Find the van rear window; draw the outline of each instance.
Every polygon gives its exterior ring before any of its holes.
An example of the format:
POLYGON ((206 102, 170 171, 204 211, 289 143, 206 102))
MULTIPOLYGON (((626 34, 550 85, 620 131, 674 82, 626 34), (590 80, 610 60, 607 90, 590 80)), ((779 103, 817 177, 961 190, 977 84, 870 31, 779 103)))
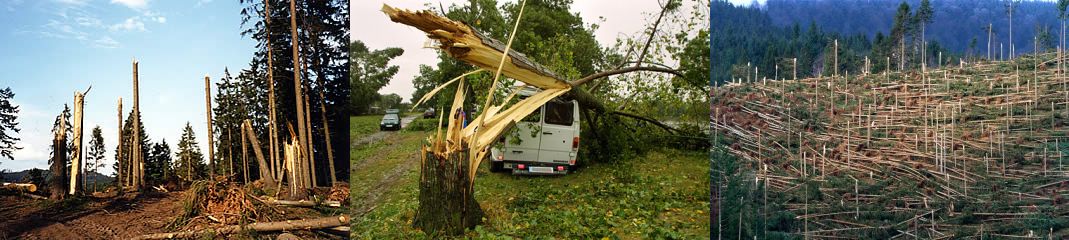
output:
POLYGON ((574 105, 570 102, 563 102, 549 101, 545 106, 545 115, 544 120, 546 124, 562 125, 567 126, 571 126, 574 118, 573 113, 573 109, 574 105))

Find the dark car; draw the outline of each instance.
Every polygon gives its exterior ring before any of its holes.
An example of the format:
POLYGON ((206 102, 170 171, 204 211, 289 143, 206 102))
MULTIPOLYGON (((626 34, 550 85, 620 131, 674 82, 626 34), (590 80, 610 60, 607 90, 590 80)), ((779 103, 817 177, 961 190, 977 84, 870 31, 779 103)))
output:
POLYGON ((401 130, 401 121, 399 116, 395 113, 387 113, 383 118, 380 123, 380 130, 401 130))
POLYGON ((428 109, 424 111, 423 116, 424 119, 433 118, 437 117, 436 116, 436 112, 435 108, 426 108, 428 109))

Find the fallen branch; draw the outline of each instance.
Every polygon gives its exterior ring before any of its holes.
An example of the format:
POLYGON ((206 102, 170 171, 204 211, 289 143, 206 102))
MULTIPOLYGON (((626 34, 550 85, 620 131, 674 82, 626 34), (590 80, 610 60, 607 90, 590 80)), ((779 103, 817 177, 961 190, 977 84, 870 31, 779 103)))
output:
POLYGON ((331 228, 350 224, 348 215, 341 215, 341 216, 299 220, 291 220, 275 222, 256 223, 245 225, 232 225, 223 227, 190 231, 151 234, 140 236, 133 239, 163 239, 186 238, 193 238, 204 235, 210 234, 223 235, 236 233, 244 230, 260 232, 298 230, 305 230, 331 228))

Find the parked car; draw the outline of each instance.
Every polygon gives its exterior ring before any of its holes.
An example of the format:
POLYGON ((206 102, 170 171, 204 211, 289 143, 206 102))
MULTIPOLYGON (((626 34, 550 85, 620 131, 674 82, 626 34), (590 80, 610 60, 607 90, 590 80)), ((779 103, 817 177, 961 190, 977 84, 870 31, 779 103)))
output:
POLYGON ((500 139, 496 147, 491 148, 491 172, 510 171, 514 174, 529 174, 540 175, 565 174, 576 169, 576 160, 579 148, 580 130, 579 105, 576 101, 561 101, 555 99, 547 103, 515 125, 518 134, 505 134, 500 139))
POLYGON ((435 118, 437 114, 436 111, 436 109, 432 107, 428 108, 423 112, 423 118, 426 119, 431 118, 435 118))
POLYGON ((386 113, 380 123, 380 130, 401 130, 401 119, 397 113, 386 113))

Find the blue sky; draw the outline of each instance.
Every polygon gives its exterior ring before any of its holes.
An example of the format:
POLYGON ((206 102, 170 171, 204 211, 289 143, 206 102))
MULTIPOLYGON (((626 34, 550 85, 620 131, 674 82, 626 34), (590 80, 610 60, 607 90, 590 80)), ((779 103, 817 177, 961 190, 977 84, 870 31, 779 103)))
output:
POLYGON ((35 167, 47 169, 53 119, 61 112, 64 104, 73 102, 73 93, 93 86, 85 101, 85 144, 92 127, 100 125, 105 139, 107 167, 102 172, 110 174, 117 134, 117 100, 122 97, 125 116, 132 107, 132 74, 131 59, 139 60, 140 100, 143 123, 150 138, 155 142, 164 137, 175 152, 181 129, 187 121, 192 124, 202 149, 206 153, 206 127, 203 77, 208 74, 215 85, 226 66, 234 76, 247 65, 255 49, 255 40, 240 36, 241 6, 234 0, 163 1, 155 0, 5 0, 0 3, 0 58, 0 87, 10 87, 16 95, 14 101, 20 106, 19 123, 21 140, 18 145, 25 148, 14 153, 15 160, 0 159, 0 169, 21 170, 35 167))

